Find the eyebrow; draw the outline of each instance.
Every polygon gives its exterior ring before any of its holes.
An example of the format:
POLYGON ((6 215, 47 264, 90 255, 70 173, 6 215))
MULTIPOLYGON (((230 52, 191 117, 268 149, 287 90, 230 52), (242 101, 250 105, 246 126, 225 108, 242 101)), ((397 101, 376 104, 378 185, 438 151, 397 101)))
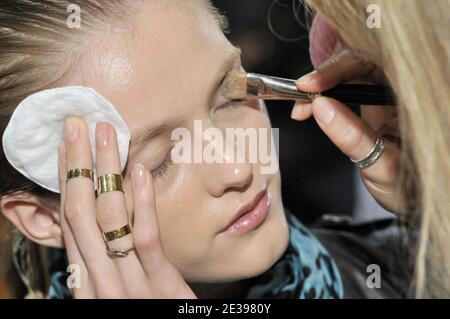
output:
MULTIPOLYGON (((170 122, 166 122, 161 125, 157 127, 153 128, 145 129, 136 133, 132 138, 130 143, 132 147, 140 146, 150 142, 153 139, 161 135, 170 130, 174 126, 169 123, 170 122)), ((216 77, 214 81, 213 92, 217 91, 220 87, 228 74, 232 69, 236 61, 241 55, 241 49, 235 47, 235 49, 225 58, 220 67, 216 77)))

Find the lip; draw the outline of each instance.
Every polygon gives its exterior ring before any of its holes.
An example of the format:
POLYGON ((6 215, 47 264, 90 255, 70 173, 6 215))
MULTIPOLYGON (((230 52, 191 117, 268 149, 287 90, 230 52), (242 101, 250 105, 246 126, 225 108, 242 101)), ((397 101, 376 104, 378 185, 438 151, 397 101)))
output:
POLYGON ((239 208, 235 214, 232 220, 225 228, 221 230, 218 234, 222 235, 227 234, 244 234, 253 230, 260 226, 265 220, 269 212, 270 204, 270 196, 266 188, 258 193, 248 202, 239 208))

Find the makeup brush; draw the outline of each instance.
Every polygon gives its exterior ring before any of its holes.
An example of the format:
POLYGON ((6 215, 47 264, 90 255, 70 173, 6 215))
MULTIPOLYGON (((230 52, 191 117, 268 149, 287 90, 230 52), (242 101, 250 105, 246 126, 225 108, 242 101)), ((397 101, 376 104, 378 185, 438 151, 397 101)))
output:
POLYGON ((323 96, 333 98, 347 104, 382 105, 395 105, 396 101, 395 97, 390 87, 381 85, 351 84, 341 84, 331 89, 318 93, 311 93, 299 91, 294 80, 263 75, 236 71, 231 71, 226 77, 222 86, 222 91, 225 97, 231 100, 248 99, 277 100, 302 100, 311 101, 318 96, 323 96))

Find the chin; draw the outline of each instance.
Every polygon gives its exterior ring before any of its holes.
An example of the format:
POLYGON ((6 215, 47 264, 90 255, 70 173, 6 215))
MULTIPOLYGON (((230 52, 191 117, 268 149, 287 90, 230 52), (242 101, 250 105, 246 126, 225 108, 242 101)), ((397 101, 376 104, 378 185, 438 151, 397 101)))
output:
POLYGON ((187 274, 186 279, 191 282, 202 283, 225 283, 234 282, 254 277, 263 273, 272 267, 284 253, 288 245, 289 239, 289 232, 287 223, 282 205, 274 205, 266 221, 256 229, 251 232, 238 237, 229 238, 227 253, 222 253, 221 256, 207 266, 205 264, 197 268, 196 273, 187 274))
POLYGON ((261 226, 260 232, 256 234, 252 244, 246 249, 246 253, 242 255, 242 269, 236 269, 238 279, 246 279, 257 276, 265 272, 273 266, 280 258, 286 250, 289 242, 289 232, 287 222, 282 208, 280 213, 270 216, 271 218, 267 220, 265 224, 261 226))

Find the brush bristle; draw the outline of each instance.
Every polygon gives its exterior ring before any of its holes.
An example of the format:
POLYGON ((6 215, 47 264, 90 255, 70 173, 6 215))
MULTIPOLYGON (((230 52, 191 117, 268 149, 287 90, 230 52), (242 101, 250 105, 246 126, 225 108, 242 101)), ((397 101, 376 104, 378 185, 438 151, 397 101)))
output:
POLYGON ((247 92, 247 75, 245 72, 235 71, 231 71, 226 77, 222 86, 222 92, 225 98, 232 100, 245 99, 247 92))

